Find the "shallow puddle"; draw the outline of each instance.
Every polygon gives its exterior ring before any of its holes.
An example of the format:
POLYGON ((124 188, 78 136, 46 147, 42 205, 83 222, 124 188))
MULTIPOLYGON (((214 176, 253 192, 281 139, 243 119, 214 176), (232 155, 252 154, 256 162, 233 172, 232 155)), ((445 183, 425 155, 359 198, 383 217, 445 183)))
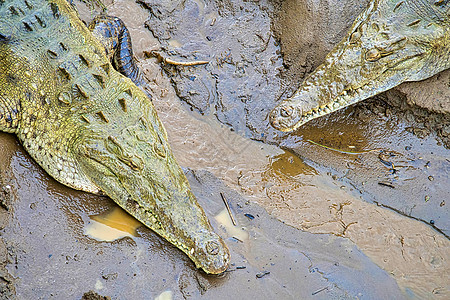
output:
POLYGON ((90 222, 86 225, 85 230, 85 234, 99 241, 113 241, 127 236, 130 237, 138 236, 136 230, 143 225, 138 221, 122 209, 117 206, 110 211, 97 215, 90 216, 90 222))
POLYGON ((224 228, 228 235, 237 240, 240 242, 244 242, 248 241, 249 235, 247 231, 243 227, 239 227, 232 221, 235 219, 231 219, 230 213, 225 209, 215 216, 215 220, 224 228))
MULTIPOLYGON (((171 83, 154 59, 144 60, 143 51, 159 49, 160 45, 144 25, 150 12, 130 0, 118 0, 108 4, 109 14, 121 17, 130 29, 135 52, 145 73, 159 115, 168 133, 171 147, 179 163, 190 170, 187 174, 194 191, 218 233, 225 237, 232 251, 232 268, 223 277, 210 277, 196 270, 184 254, 125 214, 107 199, 71 190, 49 179, 25 154, 10 135, 0 134, 0 172, 13 188, 17 199, 13 206, 13 218, 4 236, 12 250, 13 263, 7 269, 20 280, 17 284, 18 296, 54 297, 77 299, 86 288, 114 298, 159 299, 241 297, 258 297, 262 299, 320 299, 341 298, 418 299, 445 298, 449 296, 447 275, 449 266, 450 242, 442 232, 448 232, 447 206, 441 204, 448 196, 448 150, 438 145, 433 137, 421 139, 406 131, 405 124, 387 115, 375 119, 366 115, 361 107, 353 107, 310 123, 289 138, 279 140, 282 148, 245 138, 218 121, 212 110, 204 114, 190 111, 179 99, 171 83), (408 190, 425 201, 413 205, 400 196, 408 190), (221 190, 229 201, 231 214, 237 219, 234 225, 220 195, 221 190), (267 215, 265 211, 285 223, 281 223, 267 215), (396 188, 378 184, 385 181, 396 188), (108 236, 112 231, 122 235, 108 236), (413 213, 416 219, 404 216, 413 213)), ((190 1, 197 4, 199 14, 205 13, 208 26, 218 18, 203 1, 190 1)), ((182 47, 187 42, 171 36, 168 43, 173 48, 182 47)), ((81 16, 87 20, 92 16, 88 9, 80 9, 81 16)))
POLYGON ((171 300, 173 299, 172 294, 172 292, 170 291, 165 291, 163 292, 154 299, 157 300, 171 300))

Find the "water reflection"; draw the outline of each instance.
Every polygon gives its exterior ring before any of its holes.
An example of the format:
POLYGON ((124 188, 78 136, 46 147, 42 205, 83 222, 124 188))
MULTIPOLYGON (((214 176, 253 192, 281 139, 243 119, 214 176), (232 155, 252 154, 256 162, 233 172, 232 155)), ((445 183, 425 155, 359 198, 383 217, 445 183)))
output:
POLYGON ((127 236, 132 237, 138 236, 136 230, 138 228, 143 225, 138 221, 122 209, 116 206, 111 210, 104 213, 98 215, 90 216, 91 221, 87 225, 85 229, 85 234, 99 241, 113 241, 127 236))

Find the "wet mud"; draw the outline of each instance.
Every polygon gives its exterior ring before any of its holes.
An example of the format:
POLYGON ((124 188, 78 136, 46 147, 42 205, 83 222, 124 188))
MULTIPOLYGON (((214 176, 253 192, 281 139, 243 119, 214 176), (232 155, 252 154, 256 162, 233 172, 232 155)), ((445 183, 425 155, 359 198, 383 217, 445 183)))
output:
MULTIPOLYGON (((448 112, 448 70, 424 82, 405 84, 383 95, 310 122, 292 134, 280 134, 268 126, 267 114, 278 100, 289 96, 340 39, 367 1, 360 1, 360 5, 337 1, 139 1, 120 0, 107 4, 109 14, 121 17, 131 32, 135 52, 148 83, 146 87, 168 132, 170 143, 178 162, 184 167, 194 192, 217 232, 224 237, 232 252, 232 268, 222 276, 208 276, 197 270, 185 255, 152 232, 127 218, 110 199, 72 190, 55 182, 30 159, 12 135, 0 134, 0 256, 0 298, 35 298, 100 299, 104 296, 120 299, 246 298, 253 295, 263 299, 446 299, 449 295, 447 278, 450 257, 448 211, 449 187, 448 112), (189 67, 162 64, 155 58, 146 58, 144 53, 153 50, 176 61, 209 60, 209 65, 189 67), (228 200, 237 225, 232 224, 220 194, 228 200), (420 94, 420 89, 428 89, 433 97, 420 94)), ((77 2, 81 18, 87 22, 96 14, 77 2)))
POLYGON ((2 133, 2 151, 10 161, 9 166, 1 171, 2 177, 11 188, 13 214, 1 236, 6 246, 9 263, 6 269, 15 280, 17 299, 79 299, 84 295, 85 299, 105 299, 88 292, 92 290, 100 296, 108 296, 112 299, 152 299, 169 290, 173 299, 191 298, 252 297, 258 296, 262 299, 308 297, 314 294, 318 299, 339 298, 349 299, 364 295, 375 295, 401 297, 401 292, 393 278, 377 266, 348 240, 330 235, 315 235, 292 228, 269 216, 264 209, 248 201, 209 172, 186 170, 193 191, 204 208, 217 232, 226 238, 233 257, 231 269, 222 276, 209 276, 195 269, 193 263, 180 251, 145 227, 138 227, 133 237, 125 237, 111 242, 99 241, 86 235, 83 229, 89 226, 94 216, 112 212, 118 217, 117 207, 110 199, 72 190, 54 181, 30 158, 11 136, 2 133), (237 226, 232 225, 227 214, 223 215, 224 207, 220 193, 225 196, 231 207, 237 226))
POLYGON ((174 86, 178 97, 200 113, 214 115, 221 123, 226 124, 233 130, 239 132, 243 135, 259 139, 266 129, 268 123, 264 121, 270 108, 280 96, 280 78, 277 76, 283 63, 276 41, 271 33, 270 17, 271 5, 266 1, 161 1, 143 0, 139 2, 151 12, 145 24, 161 44, 161 49, 167 57, 188 61, 202 60, 209 61, 209 65, 190 68, 166 65, 164 69, 174 86))
MULTIPOLYGON (((238 179, 238 189, 265 207, 280 219, 304 230, 350 236, 361 248, 372 249, 370 256, 386 269, 391 269, 393 261, 406 261, 415 267, 413 272, 421 272, 424 266, 416 263, 419 255, 407 260, 403 254, 404 238, 415 240, 410 247, 442 256, 441 247, 448 242, 448 211, 444 200, 449 198, 448 126, 450 122, 447 106, 448 88, 448 70, 422 82, 404 84, 395 89, 362 103, 310 122, 291 135, 273 131, 268 124, 266 112, 272 108, 274 99, 288 97, 309 72, 319 65, 329 50, 340 40, 355 17, 364 9, 366 2, 361 1, 360 5, 313 1, 253 2, 239 1, 222 5, 212 2, 186 1, 169 4, 146 0, 144 5, 150 10, 150 19, 145 23, 161 43, 161 49, 166 56, 176 60, 195 60, 197 53, 208 53, 211 63, 206 67, 191 68, 162 66, 169 76, 177 94, 193 110, 217 119, 233 131, 250 138, 277 145, 303 159, 317 174, 311 183, 302 171, 304 164, 296 165, 298 175, 294 180, 289 176, 279 179, 269 176, 262 179, 267 169, 247 164, 247 168, 256 168, 260 171, 241 170, 238 179), (230 51, 228 67, 237 72, 239 65, 252 64, 264 69, 259 63, 269 60, 276 63, 271 69, 277 76, 269 75, 270 93, 258 94, 260 85, 254 85, 253 76, 257 71, 248 67, 243 79, 224 75, 222 58, 223 45, 230 51), (259 32, 254 28, 264 28, 271 21, 275 41, 256 54, 255 47, 235 40, 243 35, 252 41, 258 39, 259 32), (366 238, 367 232, 358 230, 352 233, 355 224, 381 232, 395 232, 393 241, 378 249, 366 238), (204 102, 214 99, 213 106, 202 108, 195 104, 194 98, 180 93, 182 82, 189 82, 190 88, 215 86, 204 93, 204 102), (397 218, 398 215, 410 218, 417 227, 411 231, 404 229, 396 232, 405 218, 397 218), (235 87, 252 87, 255 92, 250 101, 240 101, 243 89, 235 87), (218 25, 218 32, 212 31, 208 11, 217 9, 221 12, 212 27, 218 25), (385 216, 376 218, 380 212, 398 220, 386 228, 385 216), (437 235, 442 242, 436 249, 419 246, 432 243, 437 235), (383 252, 396 247, 400 250, 390 259, 385 258, 383 252), (345 220, 343 212, 348 209, 357 218, 345 220), (337 187, 343 192, 325 188, 327 184, 337 187), (196 27, 185 24, 191 19, 196 20, 196 27), (252 19, 245 25, 235 25, 246 19, 252 19), (417 231, 424 230, 423 237, 417 239, 417 231), (367 205, 355 200, 356 198, 375 205, 367 205), (421 88, 430 92, 423 95, 418 92, 421 88), (223 35, 223 27, 228 27, 228 35, 223 35), (245 60, 251 52, 254 60, 245 60), (215 41, 212 47, 205 39, 215 41), (262 12, 253 18, 255 10, 262 12), (221 86, 222 80, 229 84, 221 86), (203 33, 208 30, 208 39, 203 33), (207 81, 217 84, 202 84, 207 81), (172 22, 178 26, 167 26, 172 22)), ((404 280, 403 272, 409 272, 399 264, 399 270, 392 273, 404 280)), ((439 271, 430 276, 438 281, 439 271)), ((236 157, 237 166, 243 157, 236 157)), ((288 164, 296 158, 289 157, 288 164)), ((430 275, 434 268, 429 265, 430 275)), ((254 153, 249 147, 246 152, 254 153)))

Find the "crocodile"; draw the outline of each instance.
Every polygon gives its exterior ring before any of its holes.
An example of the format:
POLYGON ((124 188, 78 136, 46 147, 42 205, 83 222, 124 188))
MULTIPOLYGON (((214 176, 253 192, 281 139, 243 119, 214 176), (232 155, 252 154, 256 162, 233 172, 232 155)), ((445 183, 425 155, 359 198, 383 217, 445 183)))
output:
POLYGON ((286 132, 295 130, 310 120, 330 113, 363 100, 390 89, 404 82, 424 80, 450 67, 450 5, 448 0, 371 0, 364 11, 358 16, 345 36, 326 57, 324 62, 307 77, 292 97, 282 100, 269 114, 269 121, 274 128, 286 132))
POLYGON ((203 210, 192 192, 186 177, 169 147, 167 134, 148 95, 132 81, 139 83, 139 74, 133 67, 131 48, 128 34, 115 25, 121 25, 117 18, 105 18, 91 25, 92 32, 80 19, 74 7, 64 0, 0 0, 0 131, 16 134, 23 147, 48 174, 61 183, 72 188, 109 197, 146 226, 187 254, 197 267, 211 274, 222 274, 229 266, 229 251, 224 241, 213 229, 203 210), (103 46, 109 43, 119 47, 117 55, 103 46), (118 33, 122 33, 119 38, 111 38, 118 33), (102 41, 96 39, 102 35, 106 38, 102 41))

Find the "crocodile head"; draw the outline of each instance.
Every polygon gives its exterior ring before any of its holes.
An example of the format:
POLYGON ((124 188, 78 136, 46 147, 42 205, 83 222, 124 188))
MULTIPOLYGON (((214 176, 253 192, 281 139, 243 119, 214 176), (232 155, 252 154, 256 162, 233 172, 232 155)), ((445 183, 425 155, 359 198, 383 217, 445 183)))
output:
POLYGON ((272 110, 269 116, 270 121, 273 127, 282 131, 293 131, 303 124, 313 119, 345 107, 380 93, 407 81, 423 80, 449 67, 449 9, 447 4, 439 3, 443 1, 406 1, 376 0, 371 2, 364 12, 356 19, 347 35, 327 56, 324 63, 317 68, 303 83, 291 98, 284 100, 272 110))
POLYGON ((131 103, 127 108, 135 111, 119 118, 115 123, 111 122, 98 125, 91 123, 87 126, 83 127, 72 149, 79 149, 75 155, 84 176, 104 193, 110 197, 138 220, 187 254, 197 267, 211 274, 218 274, 223 272, 227 269, 229 262, 229 251, 221 237, 214 232, 203 210, 198 203, 183 172, 177 163, 168 145, 166 132, 157 118, 156 113, 148 103, 148 99, 143 99, 147 104, 131 103))

